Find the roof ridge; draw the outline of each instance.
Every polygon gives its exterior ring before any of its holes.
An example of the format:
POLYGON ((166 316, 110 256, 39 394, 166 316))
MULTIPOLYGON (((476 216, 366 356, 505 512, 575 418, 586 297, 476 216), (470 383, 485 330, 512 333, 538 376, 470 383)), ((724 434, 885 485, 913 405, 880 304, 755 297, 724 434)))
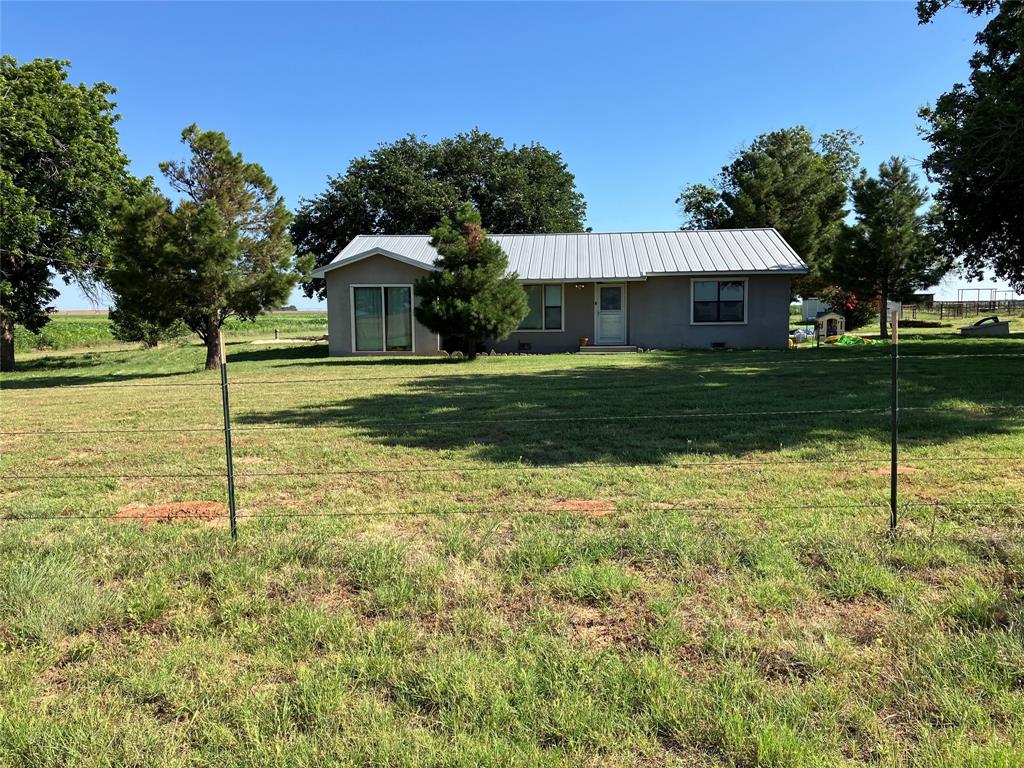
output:
MULTIPOLYGON (((572 236, 597 235, 616 235, 657 234, 736 232, 741 231, 777 231, 775 227, 733 227, 729 228, 701 229, 640 230, 628 230, 580 232, 556 232, 522 233, 488 232, 489 236, 512 237, 539 237, 559 235, 572 236)), ((430 238, 431 234, 400 234, 360 233, 357 237, 389 237, 430 238)))

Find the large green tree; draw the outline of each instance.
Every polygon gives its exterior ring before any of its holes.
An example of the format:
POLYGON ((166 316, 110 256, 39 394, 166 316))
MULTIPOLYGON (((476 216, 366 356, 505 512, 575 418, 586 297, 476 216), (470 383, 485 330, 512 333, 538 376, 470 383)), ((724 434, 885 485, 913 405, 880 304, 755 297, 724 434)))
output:
POLYGON ((870 177, 865 170, 853 183, 852 196, 856 223, 846 228, 832 263, 831 271, 837 282, 860 297, 878 298, 881 337, 889 336, 885 307, 889 300, 900 301, 908 299, 915 291, 936 284, 952 265, 936 246, 930 214, 921 211, 929 196, 902 158, 894 157, 880 165, 878 177, 870 177))
MULTIPOLYGON (((475 130, 431 143, 412 134, 394 142, 380 145, 366 156, 353 159, 345 173, 329 178, 327 190, 301 203, 290 231, 299 254, 314 255, 318 266, 326 264, 357 234, 421 234, 429 231, 445 216, 453 217, 463 202, 471 201, 493 232, 511 233, 579 232, 584 228, 585 204, 582 195, 576 191, 574 177, 559 154, 537 144, 508 147, 501 138, 475 130)), ((324 296, 324 281, 316 278, 303 286, 307 296, 324 296)))
MULTIPOLYGON (((937 184, 936 200, 940 204, 943 247, 958 258, 969 275, 979 278, 987 268, 1009 281, 1016 290, 1024 292, 1024 56, 1024 3, 1019 1, 962 0, 956 4, 975 16, 996 12, 975 39, 979 47, 970 60, 971 73, 967 84, 957 83, 933 105, 919 112, 926 122, 922 132, 933 147, 923 164, 929 179, 937 184)), ((941 8, 953 4, 947 0, 924 0, 917 5, 921 23, 929 22, 941 8)))
POLYGON ((182 133, 182 140, 191 153, 187 160, 160 163, 160 168, 171 187, 181 196, 177 205, 153 188, 121 205, 114 260, 106 278, 122 325, 136 324, 158 333, 181 321, 207 344, 206 368, 216 368, 219 358, 219 332, 224 320, 233 315, 246 320, 281 304, 308 271, 310 259, 296 259, 287 229, 291 216, 271 179, 258 164, 245 161, 240 153, 233 152, 224 134, 189 126, 182 133))
POLYGON ((528 312, 527 295, 514 274, 507 274, 508 259, 498 244, 489 238, 481 225, 481 214, 469 203, 465 203, 456 213, 454 222, 446 216, 431 232, 431 243, 439 253, 438 270, 416 281, 415 290, 420 302, 415 311, 417 320, 431 330, 449 339, 471 359, 475 358, 482 343, 489 339, 502 340, 515 330, 528 312))
POLYGON ((713 184, 691 184, 684 187, 676 201, 684 216, 684 226, 700 229, 757 227, 774 227, 809 265, 809 274, 798 282, 796 290, 805 296, 825 286, 824 275, 841 231, 849 193, 849 184, 859 161, 857 150, 862 141, 857 134, 843 129, 822 135, 816 140, 804 126, 797 126, 760 135, 730 163, 724 166, 713 184))
POLYGON ((14 370, 15 358, 13 338, 15 323, 37 331, 48 322, 52 302, 58 294, 52 284, 55 275, 79 283, 89 292, 105 265, 109 254, 112 200, 132 188, 126 158, 119 148, 113 88, 105 83, 72 85, 68 80, 69 62, 41 58, 21 65, 9 55, 0 58, 0 274, 0 371, 14 370))

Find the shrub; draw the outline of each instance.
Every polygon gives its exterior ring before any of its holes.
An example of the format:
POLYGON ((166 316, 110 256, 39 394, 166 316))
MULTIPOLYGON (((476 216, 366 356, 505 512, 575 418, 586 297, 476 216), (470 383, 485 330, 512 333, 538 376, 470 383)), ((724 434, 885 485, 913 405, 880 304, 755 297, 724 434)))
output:
POLYGON ((173 321, 168 325, 162 325, 151 322, 144 318, 128 311, 116 308, 110 308, 109 313, 111 332, 114 339, 129 342, 139 342, 150 348, 157 347, 160 342, 178 339, 188 336, 191 332, 181 321, 173 321))
POLYGON ((878 312, 877 300, 871 299, 863 299, 858 297, 852 292, 843 289, 837 286, 828 286, 819 293, 820 300, 830 306, 832 310, 843 314, 846 322, 846 330, 852 330, 864 326, 874 318, 878 312))
POLYGON ((459 211, 454 222, 446 217, 431 233, 431 244, 439 253, 438 270, 417 281, 415 289, 422 301, 415 311, 417 320, 434 332, 453 341, 456 348, 471 359, 476 357, 484 341, 489 339, 500 340, 508 337, 517 327, 528 311, 526 294, 515 275, 506 274, 508 263, 507 257, 496 242, 487 238, 479 213, 467 202, 459 211))

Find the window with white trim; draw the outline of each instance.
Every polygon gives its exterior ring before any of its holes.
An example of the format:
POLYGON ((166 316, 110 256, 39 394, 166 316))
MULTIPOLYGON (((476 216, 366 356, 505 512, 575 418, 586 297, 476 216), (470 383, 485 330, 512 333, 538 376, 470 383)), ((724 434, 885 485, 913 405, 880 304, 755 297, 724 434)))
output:
POLYGON ((694 280, 692 291, 692 320, 693 324, 706 323, 745 323, 745 298, 746 280, 694 280))
POLYGON ((527 294, 529 311, 525 318, 520 322, 519 330, 563 330, 563 286, 559 284, 533 284, 522 286, 527 294))
POLYGON ((389 286, 352 286, 352 310, 354 349, 358 352, 412 351, 412 286, 405 285, 389 286))

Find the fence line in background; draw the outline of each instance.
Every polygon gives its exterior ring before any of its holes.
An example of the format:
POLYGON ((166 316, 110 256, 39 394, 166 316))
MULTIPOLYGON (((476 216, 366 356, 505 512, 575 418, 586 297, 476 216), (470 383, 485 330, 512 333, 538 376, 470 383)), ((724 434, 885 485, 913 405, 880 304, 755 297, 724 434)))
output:
POLYGON ((948 318, 958 318, 979 315, 985 312, 1004 312, 1010 314, 1024 311, 1024 299, 1000 299, 992 298, 988 300, 962 301, 932 301, 931 308, 934 312, 937 308, 940 320, 948 318))

